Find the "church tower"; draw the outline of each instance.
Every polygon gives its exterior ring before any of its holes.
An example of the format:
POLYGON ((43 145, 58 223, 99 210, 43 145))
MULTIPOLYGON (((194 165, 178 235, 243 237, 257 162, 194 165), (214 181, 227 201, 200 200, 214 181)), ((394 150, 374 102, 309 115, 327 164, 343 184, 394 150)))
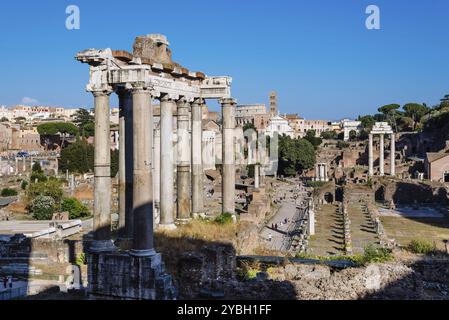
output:
POLYGON ((273 92, 270 93, 270 114, 271 116, 275 116, 278 115, 278 108, 277 93, 273 91, 273 92))

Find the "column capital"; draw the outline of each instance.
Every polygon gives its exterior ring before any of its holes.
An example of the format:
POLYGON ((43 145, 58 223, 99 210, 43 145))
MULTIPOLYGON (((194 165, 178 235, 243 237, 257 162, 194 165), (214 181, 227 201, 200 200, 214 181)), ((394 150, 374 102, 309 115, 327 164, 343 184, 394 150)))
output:
POLYGON ((127 84, 126 87, 128 89, 134 94, 143 93, 152 93, 153 88, 151 85, 144 83, 140 82, 136 82, 136 83, 127 84))
POLYGON ((187 107, 189 102, 187 98, 183 96, 182 96, 177 100, 176 104, 177 103, 178 108, 187 107))
POLYGON ((194 98, 192 104, 197 105, 201 105, 205 104, 205 100, 203 98, 197 97, 199 98, 194 98))
POLYGON ((162 102, 166 102, 175 101, 179 100, 179 95, 177 95, 166 93, 162 93, 160 96, 159 100, 162 102))
POLYGON ((237 100, 233 98, 222 98, 224 99, 220 99, 220 101, 219 101, 222 106, 227 106, 225 105, 234 106, 237 104, 237 100))
POLYGON ((95 97, 110 96, 114 91, 112 87, 106 86, 105 87, 92 90, 89 90, 93 95, 95 97))

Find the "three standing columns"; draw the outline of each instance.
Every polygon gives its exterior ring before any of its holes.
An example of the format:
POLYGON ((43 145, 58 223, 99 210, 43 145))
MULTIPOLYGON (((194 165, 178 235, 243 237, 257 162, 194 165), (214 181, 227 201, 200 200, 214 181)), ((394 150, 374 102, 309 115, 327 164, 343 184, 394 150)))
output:
POLYGON ((160 208, 161 212, 160 221, 160 228, 167 230, 172 230, 176 228, 174 218, 174 158, 173 135, 173 110, 176 106, 174 101, 168 94, 163 94, 160 100, 160 112, 161 116, 160 121, 161 151, 160 166, 161 170, 160 193, 160 208))
MULTIPOLYGON (((380 176, 385 176, 385 171, 384 142, 384 134, 382 133, 378 135, 380 135, 379 158, 379 170, 380 176)), ((395 134, 391 132, 391 139, 390 148, 391 146, 390 155, 390 176, 396 176, 395 169, 395 134)), ((374 166, 373 143, 373 133, 369 133, 369 143, 368 147, 369 151, 369 160, 368 158, 369 166, 369 175, 370 177, 374 176, 374 166)))
POLYGON ((235 216, 235 172, 236 174, 235 165, 234 138, 235 124, 234 112, 236 104, 235 99, 227 98, 221 100, 223 125, 223 136, 222 159, 223 165, 222 192, 223 202, 222 213, 229 213, 235 216))
POLYGON ((177 131, 178 139, 177 150, 178 154, 177 175, 177 220, 182 223, 190 220, 191 216, 190 193, 190 143, 189 124, 190 120, 189 109, 189 103, 185 98, 181 98, 177 103, 177 131))
POLYGON ((133 172, 133 182, 134 186, 133 193, 133 215, 134 219, 133 228, 133 249, 130 253, 136 256, 150 256, 155 254, 153 239, 153 185, 152 168, 153 126, 152 96, 149 88, 137 86, 133 88, 133 140, 134 151, 133 172))
POLYGON ((201 216, 204 214, 203 188, 203 176, 202 153, 202 111, 204 100, 199 98, 194 100, 191 106, 192 118, 192 152, 191 156, 192 164, 192 213, 194 217, 201 216))
POLYGON ((109 97, 112 92, 109 88, 105 90, 93 91, 95 103, 95 138, 94 143, 95 147, 94 156, 94 216, 93 220, 94 228, 94 241, 90 249, 95 252, 108 251, 115 249, 111 240, 111 164, 110 156, 111 154, 110 147, 110 114, 109 97))

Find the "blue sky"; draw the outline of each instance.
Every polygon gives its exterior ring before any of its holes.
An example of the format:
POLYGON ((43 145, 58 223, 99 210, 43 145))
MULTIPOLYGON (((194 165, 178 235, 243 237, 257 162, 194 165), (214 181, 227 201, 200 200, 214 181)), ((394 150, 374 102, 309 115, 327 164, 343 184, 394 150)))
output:
MULTIPOLYGON (((25 97, 43 104, 71 107, 92 106, 93 99, 84 89, 88 76, 88 67, 75 61, 74 57, 77 52, 87 48, 111 48, 131 51, 135 36, 152 33, 161 33, 167 36, 171 44, 174 60, 193 70, 202 71, 210 75, 229 75, 234 78, 233 94, 239 103, 267 103, 270 90, 278 91, 281 112, 297 113, 309 119, 319 118, 332 120, 374 112, 379 106, 390 103, 425 102, 431 105, 437 103, 444 94, 449 94, 449 1, 363 0, 288 0, 166 1, 116 1, 54 0, 26 1, 16 0, 2 3, 0 14, 0 104, 9 105, 19 104, 25 97), (81 29, 69 31, 65 27, 66 7, 71 4, 79 6, 81 13, 81 29), (367 30, 365 8, 371 4, 379 5, 381 16, 381 30, 367 30)), ((118 103, 114 97, 111 104, 118 103)))

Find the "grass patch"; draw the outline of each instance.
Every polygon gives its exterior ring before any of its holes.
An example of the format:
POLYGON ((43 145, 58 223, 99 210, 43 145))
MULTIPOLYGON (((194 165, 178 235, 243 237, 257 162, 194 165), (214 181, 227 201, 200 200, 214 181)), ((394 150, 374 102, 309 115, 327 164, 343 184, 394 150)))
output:
POLYGON ((412 240, 408 246, 407 245, 407 250, 413 253, 418 254, 431 254, 436 252, 436 245, 430 241, 421 239, 416 239, 418 240, 412 240))
POLYGON ((305 259, 318 260, 323 262, 332 261, 349 261, 353 263, 357 266, 363 266, 367 265, 371 263, 381 263, 393 260, 394 258, 392 250, 387 248, 377 248, 372 245, 368 245, 364 250, 364 254, 355 255, 347 256, 340 255, 326 256, 319 256, 307 254, 299 254, 295 257, 301 259, 305 259))
POLYGON ((214 222, 220 225, 232 224, 233 222, 233 215, 230 213, 224 213, 215 218, 214 222))

